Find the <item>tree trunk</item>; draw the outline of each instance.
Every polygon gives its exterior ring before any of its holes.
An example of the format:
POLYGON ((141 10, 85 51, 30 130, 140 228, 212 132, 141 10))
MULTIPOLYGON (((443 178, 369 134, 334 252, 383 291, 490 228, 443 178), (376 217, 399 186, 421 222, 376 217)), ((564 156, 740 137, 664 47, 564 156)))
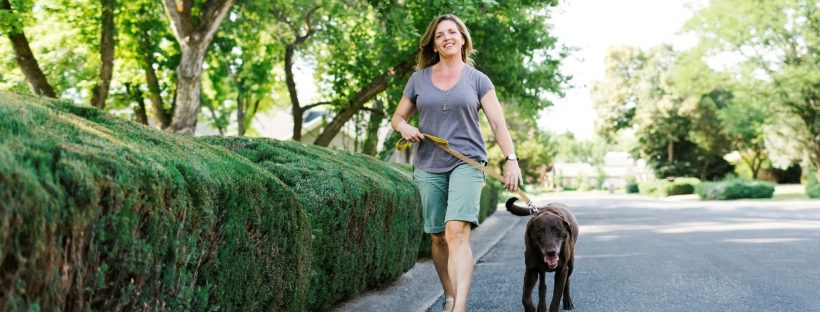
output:
MULTIPOLYGON (((48 82, 30 48, 29 43, 21 27, 20 32, 11 31, 7 32, 6 36, 10 39, 15 55, 15 59, 25 77, 30 90, 34 95, 56 98, 56 94, 48 82)), ((1 0, 0 5, 0 9, 7 10, 13 14, 11 6, 8 0, 1 0)))
POLYGON ((146 110, 146 106, 144 100, 142 91, 137 87, 132 87, 132 83, 125 83, 126 93, 129 97, 138 104, 134 107, 135 121, 144 125, 148 125, 148 119, 146 110))
POLYGON ((674 163, 674 143, 672 139, 670 138, 668 142, 667 149, 668 158, 667 161, 670 165, 674 163))
POLYGON ((284 66, 286 77, 286 83, 291 102, 291 109, 293 121, 293 130, 292 139, 297 142, 301 141, 302 124, 304 109, 302 108, 298 98, 298 94, 296 89, 293 71, 293 57, 295 53, 295 44, 292 43, 287 45, 285 52, 284 66))
POLYGON ((209 0, 200 8, 198 17, 194 20, 193 13, 193 1, 184 1, 180 3, 174 0, 164 0, 163 4, 173 32, 179 44, 182 55, 177 71, 177 85, 175 97, 176 108, 169 130, 176 133, 193 135, 195 131, 197 119, 201 104, 200 99, 202 64, 214 34, 232 6, 234 0, 209 0))
POLYGON ((370 117, 366 131, 366 138, 363 145, 362 152, 365 154, 372 156, 376 156, 378 147, 378 131, 385 117, 385 113, 383 111, 383 104, 381 100, 376 100, 373 108, 370 113, 370 117))
POLYGON ((109 92, 113 69, 115 42, 114 7, 115 0, 101 0, 102 12, 100 52, 101 58, 101 63, 98 82, 93 89, 92 106, 102 109, 105 107, 105 102, 109 92))
POLYGON ((241 94, 241 91, 237 96, 237 116, 238 132, 238 136, 242 137, 245 133, 245 109, 243 101, 241 94))
POLYGON ((177 86, 175 100, 177 104, 169 130, 176 133, 181 134, 193 135, 195 131, 198 116, 201 104, 200 102, 201 82, 202 65, 207 48, 207 45, 198 45, 182 49, 182 57, 177 72, 177 86))
MULTIPOLYGON (((154 67, 154 59, 152 53, 143 53, 141 65, 145 73, 145 77, 148 89, 149 98, 152 103, 153 110, 160 124, 160 129, 165 129, 170 125, 172 118, 171 112, 165 108, 161 94, 161 89, 154 67)), ((150 38, 145 37, 138 41, 142 45, 146 45, 150 44, 150 38)), ((150 51, 150 47, 143 47, 142 51, 150 51)), ((143 36, 147 36, 147 33, 143 33, 143 36)))
POLYGON ((411 71, 414 64, 412 58, 408 58, 391 68, 381 75, 377 77, 369 84, 358 91, 348 101, 348 106, 337 114, 333 119, 324 129, 314 142, 315 145, 328 146, 332 140, 340 131, 343 125, 348 121, 369 101, 377 95, 387 89, 390 78, 398 78, 402 77, 411 71))

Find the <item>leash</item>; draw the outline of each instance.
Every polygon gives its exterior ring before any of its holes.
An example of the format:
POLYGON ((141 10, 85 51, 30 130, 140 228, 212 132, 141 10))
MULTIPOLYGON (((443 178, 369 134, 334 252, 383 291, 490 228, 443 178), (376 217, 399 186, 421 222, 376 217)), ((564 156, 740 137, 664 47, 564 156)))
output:
MULTIPOLYGON (((476 161, 465 156, 449 147, 447 140, 427 134, 422 134, 439 148, 459 159, 465 162, 500 181, 504 182, 504 178, 499 174, 488 169, 476 161)), ((519 188, 516 192, 527 204, 529 207, 537 212, 537 208, 532 203, 526 194, 519 188)), ((403 138, 397 142, 395 146, 397 150, 402 151, 408 148, 411 142, 408 141, 403 138)))

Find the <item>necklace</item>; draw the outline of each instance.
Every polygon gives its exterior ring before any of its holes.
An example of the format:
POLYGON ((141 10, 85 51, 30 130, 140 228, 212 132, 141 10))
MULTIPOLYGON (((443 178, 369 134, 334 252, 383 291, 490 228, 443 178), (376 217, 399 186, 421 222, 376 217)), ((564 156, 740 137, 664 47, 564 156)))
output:
POLYGON ((445 96, 444 103, 442 109, 442 111, 447 111, 447 103, 450 91, 449 90, 445 92, 445 96))

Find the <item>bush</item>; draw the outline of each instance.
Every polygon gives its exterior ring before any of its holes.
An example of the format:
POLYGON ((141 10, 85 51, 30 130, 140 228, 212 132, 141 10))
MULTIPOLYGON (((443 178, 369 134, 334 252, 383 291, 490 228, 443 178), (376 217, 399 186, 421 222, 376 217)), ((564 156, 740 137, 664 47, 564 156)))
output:
POLYGON ((733 179, 720 182, 708 182, 702 183, 696 190, 699 196, 703 200, 725 200, 751 198, 772 198, 774 191, 774 187, 771 183, 758 181, 745 181, 737 179, 733 179))
POLYGON ((667 196, 691 194, 694 193, 696 185, 700 184, 700 180, 696 178, 676 178, 674 181, 670 182, 666 180, 658 180, 643 182, 639 184, 639 190, 641 194, 663 197, 667 196))
POLYGON ((234 309, 276 311, 304 310, 310 271, 310 235, 306 214, 292 189, 270 173, 223 149, 112 117, 93 108, 77 107, 70 103, 0 93, 0 294, 0 310, 140 310, 148 307, 172 310, 234 309))
POLYGON ((820 198, 820 183, 814 182, 809 184, 808 184, 806 188, 806 195, 810 198, 820 198))
POLYGON ((368 288, 379 286, 395 279, 416 263, 422 230, 422 218, 418 191, 407 171, 386 165, 368 156, 293 142, 285 142, 269 139, 205 137, 201 141, 224 147, 250 160, 292 188, 308 216, 313 236, 312 261, 308 309, 315 311, 325 311, 338 301, 348 298, 368 288))
POLYGON ((700 179, 694 178, 685 178, 677 178, 672 182, 668 182, 665 186, 665 192, 666 196, 681 195, 693 194, 695 190, 695 186, 701 183, 700 179))
POLYGON ((630 194, 639 193, 639 184, 634 182, 627 182, 625 186, 625 191, 630 194))

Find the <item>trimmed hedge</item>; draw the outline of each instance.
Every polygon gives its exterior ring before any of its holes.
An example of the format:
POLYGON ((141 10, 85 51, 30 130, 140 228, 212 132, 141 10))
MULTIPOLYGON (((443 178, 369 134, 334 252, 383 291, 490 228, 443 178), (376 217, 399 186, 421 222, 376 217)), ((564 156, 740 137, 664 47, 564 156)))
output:
POLYGON ((726 200, 750 198, 772 198, 774 191, 774 185, 768 182, 754 181, 746 181, 734 179, 720 182, 705 182, 700 184, 697 188, 697 192, 701 200, 726 200))
POLYGON ((701 183, 699 179, 695 178, 687 178, 678 178, 671 182, 664 180, 658 180, 643 182, 638 187, 640 193, 645 195, 665 197, 667 196, 680 195, 693 194, 697 185, 701 183))
POLYGON ((629 194, 632 194, 639 193, 639 184, 634 182, 627 182, 625 186, 625 192, 629 194))
POLYGON ((313 236, 312 261, 308 309, 315 311, 325 311, 338 301, 348 298, 364 290, 394 280, 416 263, 422 230, 422 220, 419 195, 410 175, 403 170, 386 165, 368 156, 290 142, 262 139, 207 137, 199 140, 224 147, 248 159, 278 178, 294 190, 310 221, 313 236))
POLYGON ((311 247, 308 220, 295 193, 271 173, 223 149, 200 143, 195 139, 169 134, 116 118, 92 108, 76 107, 70 103, 0 93, 0 310, 231 310, 268 311, 305 310, 310 273, 311 247))
POLYGON ((820 183, 819 183, 815 181, 813 182, 809 182, 806 188, 805 192, 807 197, 810 198, 820 198, 820 183))

